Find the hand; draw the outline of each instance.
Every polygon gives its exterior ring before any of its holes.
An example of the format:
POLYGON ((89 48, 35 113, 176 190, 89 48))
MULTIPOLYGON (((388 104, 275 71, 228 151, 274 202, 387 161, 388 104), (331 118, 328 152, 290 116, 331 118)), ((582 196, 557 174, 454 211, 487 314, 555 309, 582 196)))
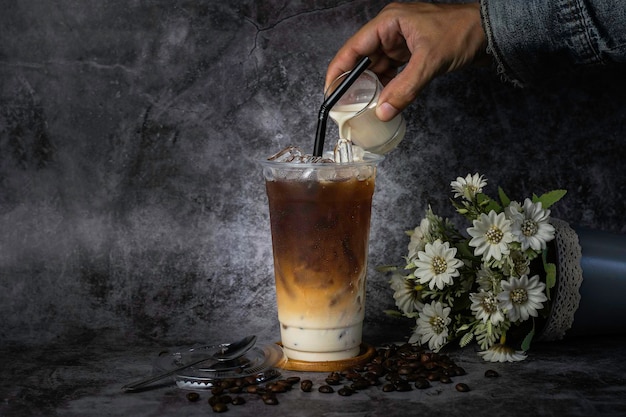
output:
POLYGON ((481 24, 479 3, 461 4, 398 3, 392 3, 384 8, 377 16, 365 25, 343 45, 329 65, 326 76, 326 86, 343 73, 351 70, 362 56, 368 56, 372 61, 370 69, 378 75, 385 87, 381 93, 376 111, 378 118, 384 121, 390 120, 410 104, 420 92, 435 76, 462 68, 486 56, 486 37, 481 24), (405 68, 398 73, 398 69, 406 64, 405 68))

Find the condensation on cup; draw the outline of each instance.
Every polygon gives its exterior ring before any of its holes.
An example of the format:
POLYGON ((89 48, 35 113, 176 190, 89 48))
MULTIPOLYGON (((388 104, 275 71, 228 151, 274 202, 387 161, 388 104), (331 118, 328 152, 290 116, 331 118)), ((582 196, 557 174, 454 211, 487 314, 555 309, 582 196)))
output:
MULTIPOLYGON (((338 125, 340 138, 348 140, 367 151, 379 154, 386 154, 395 148, 404 137, 406 130, 406 122, 401 113, 388 122, 383 122, 376 116, 375 111, 381 91, 383 87, 376 75, 371 71, 365 70, 354 83, 330 110, 329 115, 338 125)), ((329 87, 325 93, 326 98, 338 87, 341 82, 350 72, 347 72, 338 77, 329 87)))
POLYGON ((311 157, 292 147, 284 150, 262 163, 269 205, 273 252, 278 317, 280 322, 281 340, 286 356, 290 359, 309 362, 342 360, 357 356, 360 350, 365 309, 366 279, 371 209, 377 165, 384 157, 368 152, 356 152, 355 161, 336 163, 331 153, 322 157, 311 157))

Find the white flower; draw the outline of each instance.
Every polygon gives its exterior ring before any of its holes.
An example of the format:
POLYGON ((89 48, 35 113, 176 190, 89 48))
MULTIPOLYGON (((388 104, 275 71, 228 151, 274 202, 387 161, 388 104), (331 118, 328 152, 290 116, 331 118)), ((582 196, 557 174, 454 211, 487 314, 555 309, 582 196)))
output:
POLYGON ((411 239, 408 246, 408 258, 410 263, 416 257, 418 252, 424 250, 426 244, 432 242, 441 235, 440 228, 442 227, 443 219, 439 216, 435 215, 429 206, 424 218, 421 221, 419 226, 412 230, 407 232, 411 239))
POLYGON ((420 225, 416 227, 413 231, 407 232, 410 236, 410 241, 408 247, 408 259, 411 260, 416 257, 419 251, 423 251, 428 240, 430 232, 430 222, 427 217, 421 220, 420 225))
POLYGON ((470 308, 473 311, 476 318, 481 320, 486 324, 489 320, 494 326, 505 320, 504 315, 500 307, 500 303, 496 296, 490 291, 481 291, 477 293, 471 293, 469 297, 472 303, 470 308))
POLYGON ((429 348, 436 353, 447 341, 448 331, 447 325, 452 321, 449 317, 451 307, 443 307, 442 303, 434 301, 429 304, 425 304, 417 320, 417 326, 414 333, 408 343, 414 343, 419 341, 420 344, 428 343, 429 348))
POLYGON ((513 236, 511 232, 511 222, 506 218, 504 213, 497 214, 492 209, 489 214, 481 213, 480 218, 473 221, 473 226, 467 229, 468 234, 472 237, 468 245, 475 247, 474 255, 483 255, 483 261, 488 262, 491 258, 500 261, 503 255, 508 255, 510 250, 508 246, 513 240, 513 236))
POLYGON ((463 267, 463 262, 455 257, 457 251, 456 248, 450 248, 449 242, 442 242, 438 239, 431 243, 426 244, 425 250, 418 253, 419 260, 415 260, 414 264, 417 268, 414 273, 422 285, 428 283, 430 289, 434 289, 435 285, 439 290, 443 289, 445 285, 451 285, 453 277, 459 276, 458 268, 463 267))
POLYGON ((548 301, 545 292, 545 284, 539 281, 539 276, 536 275, 529 279, 526 274, 519 278, 515 277, 511 277, 508 281, 504 280, 501 281, 502 288, 502 292, 498 294, 498 300, 502 301, 502 306, 511 321, 514 322, 519 320, 524 321, 531 317, 538 317, 538 312, 543 306, 543 302, 548 301))
POLYGON ((543 210, 541 202, 533 203, 528 197, 524 202, 521 212, 517 207, 511 207, 512 233, 521 244, 524 251, 530 248, 536 251, 542 250, 546 248, 546 242, 550 241, 554 239, 555 229, 549 222, 550 216, 550 210, 543 210))
POLYGON ((421 285, 417 285, 414 279, 409 279, 399 274, 394 274, 390 281, 390 285, 394 292, 393 296, 396 305, 405 315, 410 316, 418 310, 424 307, 424 305, 421 301, 421 285))
POLYGON ((524 351, 516 351, 510 347, 502 344, 495 344, 485 351, 477 352, 485 361, 494 362, 512 362, 521 361, 525 359, 526 355, 524 351))
POLYGON ((467 200, 472 201, 478 193, 481 193, 483 189, 487 184, 487 183, 483 176, 477 173, 473 175, 469 174, 464 178, 457 177, 456 181, 452 181, 450 184, 454 193, 454 197, 462 197, 467 200))
POLYGON ((514 213, 520 212, 522 211, 522 207, 520 203, 516 201, 511 201, 508 206, 504 208, 504 212, 507 218, 510 219, 514 213))

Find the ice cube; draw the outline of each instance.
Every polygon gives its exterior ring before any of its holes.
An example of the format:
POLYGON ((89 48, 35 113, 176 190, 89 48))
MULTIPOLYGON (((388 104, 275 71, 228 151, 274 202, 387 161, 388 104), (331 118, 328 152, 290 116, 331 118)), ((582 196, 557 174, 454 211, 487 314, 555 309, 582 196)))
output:
POLYGON ((268 161, 291 163, 300 163, 304 164, 313 163, 334 163, 334 160, 332 158, 332 154, 326 154, 323 156, 315 156, 308 154, 304 154, 301 149, 295 146, 290 146, 285 148, 273 155, 268 158, 268 161))
POLYGON ((294 146, 290 146, 285 148, 273 155, 268 158, 269 161, 284 162, 298 162, 301 157, 303 156, 303 152, 297 147, 294 146))

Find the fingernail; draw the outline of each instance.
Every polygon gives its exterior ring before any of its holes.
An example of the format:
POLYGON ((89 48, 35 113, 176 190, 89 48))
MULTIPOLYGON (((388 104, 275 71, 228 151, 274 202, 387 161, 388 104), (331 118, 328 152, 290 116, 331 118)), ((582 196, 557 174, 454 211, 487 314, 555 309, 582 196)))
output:
POLYGON ((376 110, 376 114, 379 119, 383 121, 388 121, 395 117, 399 112, 396 108, 387 102, 383 102, 378 106, 376 110))

